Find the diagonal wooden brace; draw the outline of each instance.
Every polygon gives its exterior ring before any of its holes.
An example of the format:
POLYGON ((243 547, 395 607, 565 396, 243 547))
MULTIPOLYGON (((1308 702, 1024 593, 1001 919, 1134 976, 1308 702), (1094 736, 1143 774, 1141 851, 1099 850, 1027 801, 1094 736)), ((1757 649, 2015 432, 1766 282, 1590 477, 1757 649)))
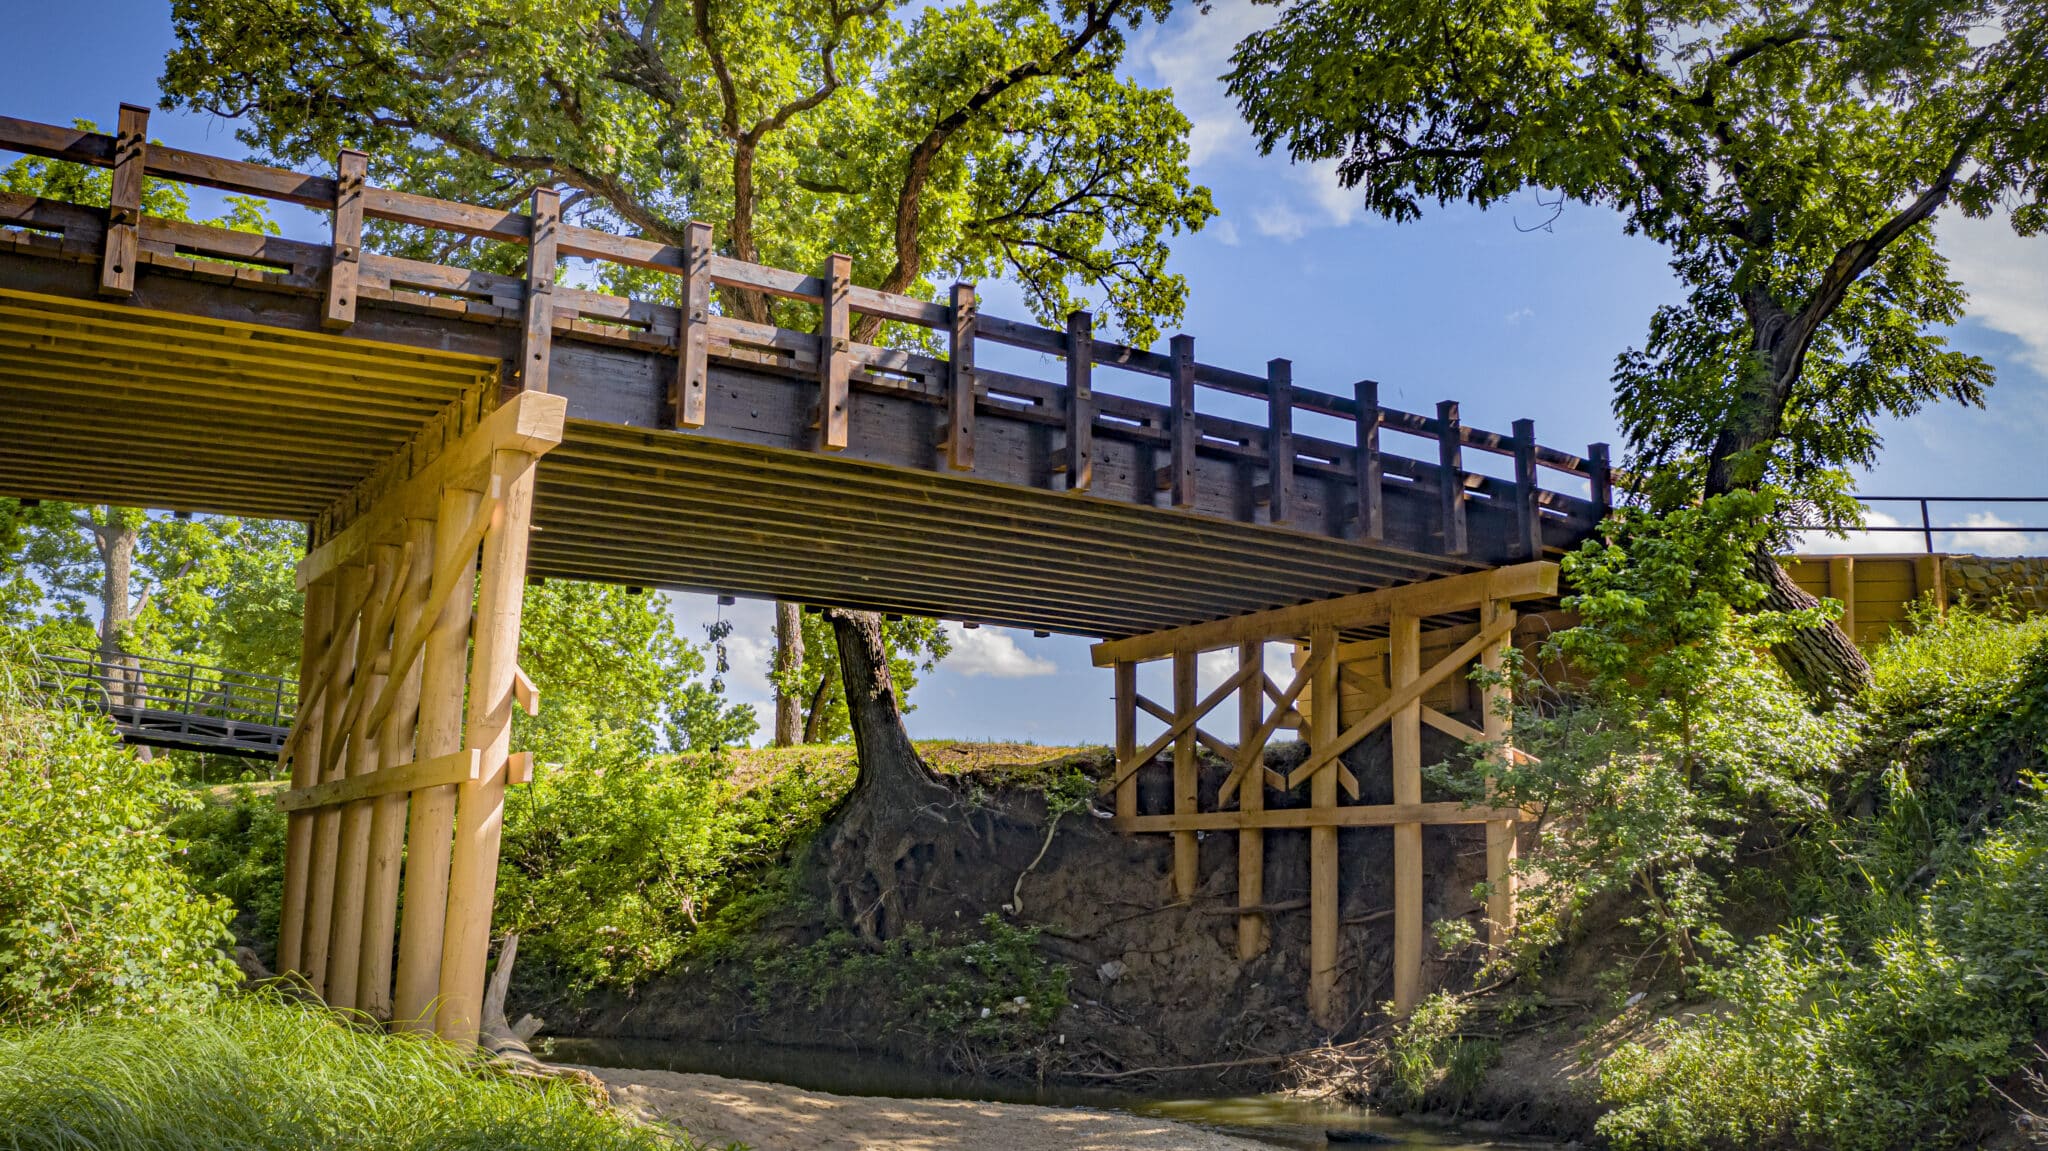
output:
POLYGON ((1164 732, 1130 759, 1118 764, 1115 771, 1099 788, 1100 793, 1107 794, 1195 724, 1247 679, 1259 672, 1259 665, 1253 664, 1241 669, 1223 682, 1189 712, 1179 718, 1164 732))

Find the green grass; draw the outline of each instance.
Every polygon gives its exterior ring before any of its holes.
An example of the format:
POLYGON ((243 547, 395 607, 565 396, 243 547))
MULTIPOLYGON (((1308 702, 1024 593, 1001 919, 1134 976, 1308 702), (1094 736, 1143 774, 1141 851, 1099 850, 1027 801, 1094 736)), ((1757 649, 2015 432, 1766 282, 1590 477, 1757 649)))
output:
POLYGON ((593 1151, 687 1151, 697 1145, 635 1126, 562 1083, 514 1080, 476 1071, 447 1046, 433 1039, 388 1037, 352 1028, 326 1012, 261 995, 229 997, 205 1012, 133 1018, 77 1020, 0 1033, 0 1148, 108 1151, 182 1149, 213 1151, 314 1151, 331 1148, 593 1151))

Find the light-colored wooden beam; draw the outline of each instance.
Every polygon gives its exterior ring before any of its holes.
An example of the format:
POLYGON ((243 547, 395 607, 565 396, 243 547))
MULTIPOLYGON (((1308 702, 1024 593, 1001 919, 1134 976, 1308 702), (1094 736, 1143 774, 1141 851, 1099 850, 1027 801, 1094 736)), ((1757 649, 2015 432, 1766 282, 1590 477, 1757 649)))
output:
POLYGON ((1555 596, 1558 585, 1558 565, 1548 561, 1531 562, 1223 619, 1098 643, 1090 649, 1096 666, 1161 658, 1180 650, 1209 650, 1249 641, 1297 638, 1324 624, 1345 630, 1386 624, 1397 611, 1420 618, 1458 611, 1474 610, 1487 599, 1509 602, 1555 596))
MULTIPOLYGON (((1197 810, 1199 773, 1197 742, 1192 735, 1198 724, 1181 725, 1174 743, 1173 766, 1173 809, 1176 814, 1188 814, 1197 810)), ((1199 883, 1199 845, 1194 832, 1175 832, 1174 836, 1173 887, 1176 899, 1191 899, 1199 883)), ((1190 651, 1175 653, 1173 664, 1174 705, 1177 712, 1186 713, 1196 706, 1197 655, 1190 651)), ((1232 683, 1241 683, 1245 679, 1242 669, 1232 683)))
POLYGON ((1247 673, 1242 669, 1221 684, 1192 708, 1179 715, 1173 724, 1143 749, 1127 760, 1120 762, 1111 776, 1100 787, 1100 793, 1106 794, 1112 791, 1140 767, 1151 760, 1170 743, 1178 739, 1188 728, 1193 726, 1236 688, 1247 673))
MULTIPOLYGON (((1115 752, 1117 763, 1127 763, 1136 759, 1136 718, 1138 693, 1136 687, 1136 664, 1122 661, 1114 666, 1115 752)), ((1115 785, 1115 812, 1121 818, 1134 818, 1137 813, 1137 787, 1134 773, 1125 777, 1115 785)))
MULTIPOLYGON (((389 1020, 392 1008, 393 963, 405 828, 410 796, 409 791, 375 796, 371 806, 371 826, 358 976, 358 996, 361 1009, 375 1019, 389 1020)), ((400 720, 386 724, 377 734, 379 771, 416 760, 415 735, 422 677, 418 665, 403 667, 393 681, 400 700, 395 710, 400 720)), ((393 635, 401 635, 419 624, 431 595, 435 527, 430 520, 408 520, 406 547, 420 560, 412 565, 393 624, 393 635)))
POLYGON ((513 672, 513 688, 516 704, 532 718, 538 715, 540 700, 538 688, 522 667, 515 665, 513 672))
MULTIPOLYGON (((1486 826, 1488 934, 1490 944, 1499 949, 1508 945, 1516 920, 1516 877, 1513 870, 1518 854, 1518 823, 1514 820, 1489 821, 1486 826)), ((1500 747, 1512 762, 1515 751, 1511 744, 1512 714, 1512 688, 1501 678, 1511 640, 1484 649, 1479 662, 1491 678, 1482 691, 1483 725, 1482 737, 1486 743, 1500 747)), ((1482 607, 1482 622, 1490 624, 1503 615, 1512 620, 1513 610, 1491 601, 1482 607)), ((1489 775, 1486 791, 1490 800, 1496 792, 1495 780, 1489 775)))
MULTIPOLYGON (((1264 952, 1270 943, 1270 928, 1263 914, 1254 910, 1264 904, 1264 833, 1258 828, 1242 828, 1237 833, 1239 910, 1246 912, 1237 917, 1237 951, 1240 962, 1248 962, 1264 952)), ((1238 694, 1241 765, 1256 766, 1263 760, 1263 747, 1251 751, 1251 739, 1263 725, 1264 692, 1258 688, 1263 685, 1263 644, 1252 640, 1240 645, 1237 659, 1241 670, 1257 667, 1259 684, 1247 676, 1238 694)), ((1240 787, 1239 813, 1256 813, 1264 811, 1264 782, 1262 765, 1255 767, 1261 774, 1254 786, 1240 787)), ((1241 777, 1243 768, 1233 770, 1233 777, 1241 777)))
POLYGON ((375 509, 344 527, 300 562, 297 577, 300 588, 307 587, 330 571, 360 555, 372 540, 397 520, 435 516, 443 487, 482 489, 487 485, 494 453, 501 450, 540 454, 561 442, 566 413, 566 398, 556 394, 525 392, 514 396, 488 415, 476 427, 378 500, 375 509))
MULTIPOLYGON (((1467 743, 1491 743, 1495 740, 1485 732, 1424 704, 1422 711, 1422 722, 1428 726, 1467 743)), ((1531 765, 1540 764, 1540 759, 1510 745, 1504 748, 1516 763, 1531 765)))
MULTIPOLYGON (((1311 811, 1317 820, 1310 825, 1310 978, 1309 1003, 1311 1016, 1323 1027, 1333 1027, 1337 1022, 1336 986, 1341 910, 1338 831, 1329 820, 1337 810, 1337 772, 1325 771, 1311 777, 1311 811)), ((1311 633, 1311 660, 1316 668, 1311 693, 1310 746, 1318 752, 1331 747, 1339 728, 1337 663, 1334 653, 1338 638, 1336 627, 1323 624, 1311 633)))
MULTIPOLYGON (((1419 618, 1398 614, 1390 621, 1390 704, 1396 704, 1390 717, 1392 788, 1395 805, 1421 805, 1421 695, 1419 618)), ((1393 959, 1394 1000, 1398 1014, 1407 1015, 1419 1002, 1423 936, 1423 857, 1422 824, 1418 821, 1394 824, 1394 888, 1395 932, 1393 959)), ((1456 655, 1459 665, 1471 657, 1461 649, 1456 655)))
MULTIPOLYGON (((290 783, 295 789, 317 785, 320 760, 319 740, 324 732, 322 691, 309 672, 328 644, 335 609, 336 581, 328 578, 308 588, 305 595, 299 694, 294 730, 290 738, 290 783)), ((284 884, 278 932, 277 957, 279 972, 302 971, 302 946, 312 852, 313 816, 309 813, 288 814, 284 884)))
POLYGON ((1181 831, 1229 831, 1247 828, 1267 830, 1297 830, 1322 826, 1340 828, 1385 827, 1411 823, 1430 826, 1479 824, 1502 820, 1532 818, 1532 813, 1505 808, 1446 801, 1405 804, 1341 805, 1331 809, 1301 808, 1266 809, 1255 813, 1233 810, 1196 813, 1188 817, 1165 814, 1119 818, 1113 823, 1117 831, 1135 833, 1163 833, 1181 831))
POLYGON ((1243 779, 1254 763, 1262 763, 1264 751, 1271 737, 1284 717, 1294 713, 1295 704, 1320 669, 1322 662, 1334 657, 1328 651, 1318 652, 1312 650, 1307 662, 1298 669, 1289 687, 1275 698, 1273 710, 1250 736, 1240 738, 1240 755, 1236 765, 1219 790, 1219 804, 1228 803, 1242 785, 1243 779))
POLYGON ((424 788, 458 783, 476 779, 480 765, 480 754, 475 748, 381 769, 367 774, 347 777, 310 787, 295 789, 278 794, 275 801, 279 811, 291 812, 308 811, 383 796, 407 793, 424 788))

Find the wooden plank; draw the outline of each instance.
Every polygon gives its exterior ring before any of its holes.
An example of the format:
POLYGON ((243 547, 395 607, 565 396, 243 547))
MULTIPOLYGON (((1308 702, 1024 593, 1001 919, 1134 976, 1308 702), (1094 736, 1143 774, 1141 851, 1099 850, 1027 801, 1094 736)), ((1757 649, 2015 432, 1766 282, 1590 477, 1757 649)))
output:
POLYGON ((1939 555, 1914 556, 1915 588, 1916 598, 1929 600, 1934 606, 1937 615, 1944 614, 1947 606, 1947 597, 1945 585, 1944 565, 1939 555))
MULTIPOLYGON (((299 685, 294 731, 290 741, 290 785, 296 789, 317 785, 321 755, 319 741, 324 731, 322 687, 311 676, 322 652, 330 646, 337 590, 334 578, 326 578, 305 589, 299 685)), ((287 817, 285 873, 276 952, 279 972, 303 972, 302 947, 311 862, 313 823, 310 814, 299 813, 287 817)))
MULTIPOLYGON (((1423 724, 1467 743, 1488 743, 1494 741, 1485 732, 1431 707, 1425 703, 1422 708, 1421 717, 1423 724)), ((1515 762, 1525 764, 1540 764, 1539 759, 1520 749, 1510 746, 1504 749, 1515 762)))
POLYGON ((559 191, 551 187, 536 188, 532 197, 532 235, 528 253, 520 360, 513 374, 515 390, 544 393, 549 391, 556 275, 561 224, 559 191))
POLYGON ((975 343, 978 306, 974 284, 955 283, 950 292, 949 354, 947 370, 947 432, 943 448, 948 468, 957 471, 971 471, 974 467, 975 443, 975 343))
POLYGON ((851 364, 848 354, 851 321, 847 294, 851 281, 851 256, 835 253, 826 259, 823 276, 822 316, 819 332, 821 354, 818 367, 820 388, 819 447, 827 451, 844 450, 848 444, 849 399, 848 392, 851 364))
MULTIPOLYGON (((367 799, 359 797, 340 806, 325 997, 329 1005, 347 1012, 358 1008, 357 977, 360 971, 362 920, 368 873, 370 813, 367 799)), ((362 702, 388 682, 388 677, 378 673, 379 656, 387 654, 389 631, 404 585, 399 548, 389 542, 372 547, 372 590, 356 636, 355 675, 345 719, 347 747, 339 782, 372 774, 378 769, 378 745, 361 721, 362 702)))
MULTIPOLYGON (((1420 674, 1420 619, 1399 614, 1390 622, 1390 703, 1400 701, 1391 717, 1393 797, 1395 805, 1421 804, 1420 674)), ((1419 1003, 1423 939, 1422 824, 1406 822, 1394 825, 1394 920, 1393 981, 1396 1012, 1405 1016, 1419 1003)))
POLYGON ((670 405, 674 413, 673 426, 676 430, 702 428, 707 416, 709 358, 708 335, 710 288, 709 264, 712 254, 712 225, 692 221, 686 229, 682 292, 683 301, 678 314, 677 370, 671 385, 670 405))
POLYGON ((119 109, 98 292, 105 296, 126 297, 134 291, 140 242, 138 231, 147 158, 149 109, 124 102, 119 109))
MULTIPOLYGON (((1411 705, 1419 707, 1423 694, 1474 658, 1488 646, 1502 641, 1512 633, 1513 618, 1505 617, 1481 628, 1480 632, 1423 672, 1403 682, 1393 675, 1388 696, 1367 715, 1335 737, 1330 749, 1316 747, 1307 760, 1289 774, 1289 787, 1298 786, 1377 728, 1397 718, 1411 705)), ((1405 620, 1417 623, 1416 656, 1419 662, 1419 617, 1398 612, 1390 622, 1390 665, 1400 659, 1401 640, 1396 630, 1405 620)))
MULTIPOLYGON (((1327 822, 1337 810, 1337 772, 1325 771, 1314 776, 1311 785, 1311 807, 1318 821, 1310 827, 1310 979, 1309 1000, 1310 1014, 1321 1026, 1332 1027, 1339 1021, 1335 992, 1339 952, 1341 897, 1339 882, 1339 845, 1336 825, 1327 822)), ((1312 687, 1309 745, 1317 753, 1333 747, 1339 724, 1337 660, 1333 657, 1338 638, 1336 628, 1323 625, 1310 634, 1311 660, 1317 668, 1312 687)))
POLYGON ((383 768, 367 774, 346 777, 318 785, 279 793, 275 801, 279 811, 296 812, 336 806, 378 796, 406 793, 429 787, 447 785, 476 779, 480 768, 480 754, 475 748, 383 768))
POLYGON ((1460 427, 1459 404, 1455 401, 1440 401, 1437 406, 1441 510, 1441 531, 1444 553, 1448 555, 1465 555, 1469 549, 1460 427))
POLYGON ((1421 617, 1474 609, 1487 598, 1510 601, 1556 596, 1558 565, 1545 561, 1533 561, 1499 568, 1247 614, 1098 643, 1090 649, 1095 666, 1106 666, 1122 660, 1139 661, 1160 658, 1182 647, 1205 651, 1250 640, 1287 639, 1306 635, 1313 627, 1327 623, 1343 631, 1386 624, 1396 610, 1421 617))
MULTIPOLYGON (((1488 939, 1490 945, 1499 950, 1509 945, 1516 921, 1516 877, 1514 869, 1518 855, 1518 823, 1514 820, 1499 820, 1486 823, 1486 864, 1488 939)), ((1511 742, 1512 702, 1511 688, 1503 678, 1512 638, 1482 650, 1480 664, 1490 677, 1482 692, 1483 734, 1485 742, 1498 748, 1511 762, 1516 756, 1511 742)), ((1511 619, 1513 611, 1491 600, 1482 607, 1482 624, 1492 626, 1505 614, 1511 619)), ((1486 783, 1486 795, 1491 801, 1498 790, 1491 774, 1486 783)))
MULTIPOLYGON (((332 919, 335 867, 339 836, 339 810, 331 807, 312 812, 313 829, 300 969, 314 994, 324 996, 332 919)), ((341 744, 347 730, 343 715, 350 695, 346 689, 354 676, 355 633, 363 624, 360 614, 352 618, 336 618, 331 641, 341 652, 335 671, 323 689, 321 759, 316 761, 313 781, 323 783, 339 777, 324 765, 334 762, 334 749, 341 744)), ((363 592, 371 576, 362 565, 349 565, 336 573, 337 601, 344 603, 368 599, 363 592)))
POLYGON ((1539 494, 1534 426, 1533 419, 1518 419, 1513 422, 1515 485, 1515 535, 1511 550, 1522 558, 1539 559, 1543 556, 1542 526, 1538 502, 1539 494))
POLYGON ((1170 743, 1178 739, 1235 689, 1246 672, 1241 668, 1237 673, 1228 678, 1192 708, 1181 711, 1176 721, 1144 748, 1129 759, 1120 760, 1111 776, 1100 785, 1099 793, 1106 794, 1114 790, 1140 767, 1149 762, 1170 743))
POLYGON ((524 711, 532 718, 538 715, 540 703, 539 691, 530 676, 519 666, 515 664, 513 671, 513 690, 515 701, 520 709, 524 711))
POLYGON ((1193 508, 1197 501, 1196 447, 1201 434, 1200 421, 1196 408, 1194 368, 1194 337, 1182 334, 1172 336, 1170 356, 1173 364, 1168 411, 1168 425, 1171 442, 1169 472, 1170 504, 1176 508, 1193 508))
POLYGON ((1357 506, 1357 535, 1362 539, 1379 542, 1385 538, 1385 510, 1383 489, 1383 466, 1380 453, 1380 412, 1377 381, 1360 379, 1354 386, 1354 401, 1358 410, 1354 418, 1355 437, 1354 475, 1357 506))
POLYGON ((323 326, 337 330, 350 327, 355 322, 358 278, 361 265, 367 154, 344 148, 337 158, 336 194, 331 225, 330 260, 327 275, 325 310, 322 320, 323 326))
MULTIPOLYGON (((394 643, 393 667, 408 667, 431 640, 435 620, 440 619, 446 603, 452 597, 470 592, 472 583, 465 583, 459 575, 491 529, 501 522, 502 496, 488 493, 479 503, 460 537, 454 559, 444 560, 444 566, 435 572, 431 592, 420 621, 394 643)), ((394 692, 377 693, 367 717, 368 729, 374 733, 382 730, 399 700, 394 692)))
MULTIPOLYGON (((409 794, 397 793, 375 796, 371 802, 371 821, 357 979, 358 1004, 372 1018, 389 1021, 392 1009, 392 981, 399 894, 409 794)), ((399 699, 400 722, 388 723, 378 732, 377 747, 381 772, 416 760, 415 734, 422 679, 418 665, 386 669, 399 699)), ((435 538, 433 521, 417 519, 406 522, 406 549, 418 559, 405 578, 399 610, 393 617, 393 635, 403 635, 421 621, 431 595, 435 538)))
POLYGON ((1092 389, 1093 342, 1091 314, 1076 310, 1067 317, 1065 357, 1066 369, 1066 438, 1063 460, 1068 492, 1088 491, 1093 485, 1093 435, 1095 404, 1092 389))
MULTIPOLYGON (((1249 962, 1264 952, 1270 944, 1270 926, 1261 910, 1264 902, 1264 831, 1254 827, 1237 831, 1238 869, 1238 903, 1241 913, 1237 918, 1237 952, 1240 962, 1249 962)), ((1263 666, 1264 644, 1250 640, 1239 646, 1238 655, 1241 683, 1238 693, 1239 762, 1262 767, 1263 748, 1249 752, 1251 741, 1264 722, 1263 666)), ((1255 816, 1264 810, 1264 781, 1262 770, 1251 786, 1241 787, 1239 812, 1255 816)))
POLYGON ((1589 445, 1588 471, 1591 501, 1600 517, 1604 518, 1613 505, 1612 494, 1612 469, 1610 459, 1610 446, 1606 443, 1597 442, 1589 445))
POLYGON ((486 769, 478 779, 458 784, 456 835, 451 858, 435 1031, 440 1037, 463 1048, 474 1048, 479 1032, 502 824, 511 721, 513 669, 516 665, 530 531, 535 457, 525 453, 502 453, 493 473, 507 477, 503 519, 486 535, 482 552, 465 745, 480 750, 486 769))
MULTIPOLYGON (((1181 815, 1197 811, 1199 768, 1194 724, 1182 728, 1174 743, 1173 768, 1173 810, 1181 815)), ((1199 883, 1199 845, 1193 832, 1175 832, 1174 837, 1172 886, 1176 899, 1191 899, 1199 883)), ((1196 706, 1197 652, 1184 651, 1175 653, 1172 666, 1175 712, 1184 715, 1196 706)), ((1243 682, 1241 670, 1236 682, 1243 682)))
POLYGON ((1449 801, 1410 804, 1342 805, 1327 809, 1308 807, 1268 809, 1252 814, 1236 810, 1200 812, 1188 817, 1165 814, 1117 818, 1112 825, 1120 832, 1141 834, 1189 831, 1228 831, 1252 828, 1264 830, 1296 830, 1320 827, 1344 828, 1383 827, 1411 824, 1432 826, 1482 824, 1532 816, 1529 812, 1449 801))
MULTIPOLYGON (((471 619, 476 581, 477 545, 468 541, 467 528, 481 517, 480 494, 452 486, 441 491, 437 507, 433 571, 437 588, 443 580, 463 594, 442 594, 442 607, 422 613, 432 627, 423 647, 415 755, 422 759, 448 754, 463 747, 463 717, 471 619)), ((437 998, 458 782, 419 790, 410 805, 392 1019, 395 1031, 431 1032, 434 1002, 437 998)))
MULTIPOLYGON (((1122 662, 1114 666, 1115 743, 1116 762, 1126 763, 1136 759, 1136 663, 1122 662)), ((1137 815, 1137 786, 1134 772, 1117 784, 1115 790, 1115 811, 1120 818, 1131 818, 1137 815)))
MULTIPOLYGON (((1249 736, 1240 735, 1238 760, 1231 774, 1219 789, 1219 805, 1227 803, 1241 790, 1248 774, 1263 761, 1263 753, 1272 735, 1290 714, 1300 718, 1294 710, 1296 702, 1309 687, 1324 660, 1332 657, 1326 654, 1318 654, 1312 649, 1307 661, 1298 670, 1285 692, 1266 692, 1275 700, 1272 710, 1249 736)), ((1262 669, 1259 677, 1268 684, 1262 669)), ((1242 809, 1243 800, 1240 796, 1239 802, 1242 809)))
POLYGON ((1286 524, 1293 518, 1294 471, 1296 450, 1293 433, 1294 396, 1291 373, 1291 361, 1277 358, 1267 362, 1268 409, 1267 498, 1269 523, 1286 524))
MULTIPOLYGON (((369 217, 443 231, 449 231, 507 243, 530 244, 535 232, 533 219, 517 211, 468 205, 369 185, 365 192, 365 214, 369 217)), ((561 238, 558 227, 554 240, 558 245, 561 238)))
POLYGON ((446 487, 484 488, 493 454, 500 449, 539 453, 561 443, 567 400, 562 396, 528 392, 513 396, 489 414, 472 430, 380 499, 375 512, 357 517, 306 556, 298 565, 298 584, 304 588, 362 552, 374 532, 400 520, 435 514, 441 491, 446 487))
POLYGON ((1827 596, 1842 603, 1843 613, 1838 624, 1844 632, 1851 635, 1855 634, 1857 589, 1855 575, 1855 558, 1850 556, 1836 556, 1827 559, 1827 596))

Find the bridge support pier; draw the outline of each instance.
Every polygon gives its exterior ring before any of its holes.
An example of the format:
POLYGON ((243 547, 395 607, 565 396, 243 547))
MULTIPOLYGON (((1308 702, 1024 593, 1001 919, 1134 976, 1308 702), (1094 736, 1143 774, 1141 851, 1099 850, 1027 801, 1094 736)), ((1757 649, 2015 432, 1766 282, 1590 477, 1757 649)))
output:
POLYGON ((1116 826, 1126 832, 1163 832, 1175 835, 1174 897, 1188 899, 1200 885, 1185 844, 1197 831, 1232 831, 1239 837, 1238 953, 1246 961, 1259 955, 1269 937, 1264 849, 1267 832, 1305 829, 1309 836, 1309 1014, 1332 1029, 1355 1015, 1368 986, 1347 997, 1339 986, 1344 926, 1339 831, 1344 828, 1387 827, 1392 833, 1392 987, 1395 1012, 1406 1015, 1422 1000, 1425 945, 1424 828, 1476 823, 1485 826, 1488 942, 1505 946, 1514 923, 1514 859, 1522 811, 1422 797, 1422 730, 1425 725, 1498 756, 1521 756, 1509 743, 1508 687, 1489 678, 1474 703, 1467 676, 1474 664, 1497 673, 1513 640, 1516 602, 1555 596, 1557 565, 1538 561, 1126 638, 1095 645, 1095 663, 1116 668, 1117 763, 1101 790, 1116 795, 1116 826), (1382 728, 1389 729, 1391 803, 1361 803, 1361 785, 1342 755, 1382 728), (1141 813, 1135 780, 1172 743, 1172 811, 1141 813), (1235 647, 1240 671, 1198 700, 1189 674, 1202 651, 1235 647), (1145 661, 1170 658, 1175 666, 1175 703, 1170 709, 1137 693, 1136 666, 1145 661), (1285 776, 1265 765, 1265 750, 1277 728, 1292 726, 1304 734, 1306 757, 1285 776), (1197 747, 1215 752, 1229 768, 1211 811, 1197 804, 1197 747), (1200 729, 1202 718, 1232 693, 1239 697, 1239 741, 1229 744, 1200 729), (1264 673, 1260 654, 1268 641, 1294 644, 1295 676, 1284 690, 1264 673), (1140 747, 1136 727, 1140 712, 1165 723, 1165 730, 1140 747), (1268 787, 1283 797, 1307 783, 1307 798, 1269 808, 1268 787), (1477 725, 1453 716, 1477 710, 1477 725))
POLYGON ((530 761, 509 753, 512 708, 534 705, 531 686, 516 666, 536 461, 561 439, 565 403, 560 396, 523 392, 492 410, 490 389, 481 389, 448 408, 314 525, 314 546, 298 569, 307 604, 298 723, 285 747, 293 787, 278 799, 290 816, 278 963, 331 1003, 468 1045, 478 1040, 505 787, 531 779, 530 761), (397 918, 403 856, 404 920, 397 918))

